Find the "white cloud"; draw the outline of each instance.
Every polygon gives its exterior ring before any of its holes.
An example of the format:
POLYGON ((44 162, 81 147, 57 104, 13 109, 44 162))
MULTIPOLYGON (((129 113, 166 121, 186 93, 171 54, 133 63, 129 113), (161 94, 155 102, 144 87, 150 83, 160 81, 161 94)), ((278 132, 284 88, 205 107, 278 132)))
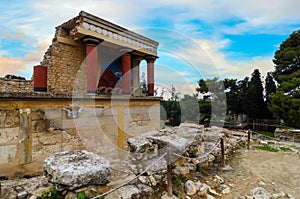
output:
POLYGON ((262 74, 262 75, 266 75, 266 73, 273 70, 272 57, 251 57, 246 60, 238 61, 240 60, 229 60, 227 54, 220 50, 230 44, 230 40, 222 40, 218 42, 214 41, 204 40, 196 40, 197 44, 188 49, 181 49, 178 53, 194 64, 196 67, 197 65, 199 69, 204 75, 204 79, 208 78, 212 78, 213 76, 225 78, 236 78, 241 79, 247 76, 250 76, 254 69, 258 68, 262 74), (206 52, 206 54, 200 53, 204 51, 206 52), (205 59, 205 55, 206 56, 210 57, 205 59))
MULTIPOLYGON (((241 78, 247 75, 250 75, 254 68, 260 67, 261 72, 272 70, 271 58, 267 57, 253 57, 246 60, 229 60, 227 54, 220 50, 231 44, 229 40, 221 40, 215 38, 222 38, 222 34, 227 33, 231 34, 254 33, 290 33, 290 26, 299 26, 300 16, 299 11, 300 1, 296 0, 248 1, 225 0, 213 1, 199 0, 173 1, 169 0, 143 1, 134 0, 130 1, 117 0, 113 1, 107 0, 96 1, 92 0, 87 0, 83 3, 78 1, 64 0, 66 1, 54 0, 52 1, 34 1, 24 2, 21 4, 11 3, 12 7, 3 8, 0 20, 5 23, 1 24, 2 29, 7 29, 8 34, 2 34, 2 39, 5 37, 16 40, 20 39, 30 47, 34 47, 33 41, 43 40, 50 43, 55 31, 54 27, 77 15, 82 10, 86 11, 130 29, 140 25, 148 26, 147 23, 153 20, 165 20, 169 23, 178 31, 196 39, 197 45, 186 46, 178 53, 174 54, 177 58, 189 61, 205 76, 217 76, 219 71, 221 76, 241 78), (191 20, 197 20, 210 24, 214 35, 205 35, 205 27, 199 27, 192 24, 191 20), (221 24, 226 21, 240 21, 240 23, 234 26, 221 24), (213 36, 216 42, 211 41, 213 36)), ((35 61, 42 59, 42 52, 39 58, 35 57, 31 59, 29 55, 22 58, 4 58, 3 55, 10 53, 5 49, 0 51, 0 70, 2 75, 11 71, 14 72, 30 68, 35 61)), ((185 74, 178 74, 181 76, 185 74)))
MULTIPOLYGON (((0 77, 9 74, 13 74, 18 75, 28 73, 28 71, 32 71, 32 67, 39 64, 47 47, 48 47, 48 43, 45 41, 39 41, 35 51, 31 52, 27 54, 23 57, 22 58, 18 57, 9 58, 0 56, 0 77)), ((31 77, 27 77, 27 79, 29 78, 31 77)))

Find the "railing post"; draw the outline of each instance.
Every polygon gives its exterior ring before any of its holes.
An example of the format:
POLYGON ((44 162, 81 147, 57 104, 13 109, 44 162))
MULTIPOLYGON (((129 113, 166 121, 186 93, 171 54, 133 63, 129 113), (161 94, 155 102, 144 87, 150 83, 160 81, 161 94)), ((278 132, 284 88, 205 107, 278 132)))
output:
POLYGON ((225 167, 225 154, 224 143, 224 139, 222 138, 220 138, 221 149, 222 161, 221 159, 222 163, 221 161, 222 167, 225 167))
POLYGON ((168 197, 172 197, 173 196, 172 185, 172 160, 171 156, 172 156, 171 152, 171 148, 169 146, 167 149, 167 190, 168 194, 167 192, 168 197))
POLYGON ((247 145, 247 149, 250 150, 250 146, 251 136, 251 130, 248 130, 247 134, 248 133, 247 145))

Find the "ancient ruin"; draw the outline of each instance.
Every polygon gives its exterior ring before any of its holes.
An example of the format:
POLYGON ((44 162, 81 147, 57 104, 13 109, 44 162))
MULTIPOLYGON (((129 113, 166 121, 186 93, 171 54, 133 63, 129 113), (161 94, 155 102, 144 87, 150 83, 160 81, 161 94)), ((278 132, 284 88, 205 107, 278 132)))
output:
POLYGON ((42 172, 41 161, 55 152, 79 149, 87 149, 107 158, 114 166, 118 155, 118 148, 125 148, 127 138, 151 130, 160 130, 160 97, 154 97, 154 62, 158 58, 157 54, 158 42, 83 11, 79 15, 56 27, 55 35, 40 64, 34 67, 33 80, 17 80, 1 78, 0 83, 0 177, 8 177, 30 175, 42 172), (147 63, 148 93, 144 94, 140 89, 140 64, 143 60, 147 63))

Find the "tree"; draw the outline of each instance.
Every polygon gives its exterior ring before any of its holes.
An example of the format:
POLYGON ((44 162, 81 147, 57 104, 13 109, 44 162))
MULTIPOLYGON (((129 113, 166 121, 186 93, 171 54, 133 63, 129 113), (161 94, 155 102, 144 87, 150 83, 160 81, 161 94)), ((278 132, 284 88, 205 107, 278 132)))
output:
POLYGON ((270 99, 270 94, 273 93, 277 92, 276 91, 276 85, 273 77, 271 72, 268 72, 265 80, 265 88, 266 102, 269 102, 270 101, 269 97, 270 99))
POLYGON ((202 113, 201 110, 205 107, 204 111, 205 110, 207 110, 207 105, 209 105, 211 109, 210 112, 210 119, 215 122, 219 122, 224 120, 226 115, 226 96, 224 92, 224 86, 223 81, 219 80, 216 76, 215 78, 206 80, 200 79, 198 82, 199 87, 196 88, 196 91, 201 93, 204 94, 203 101, 205 101, 209 100, 211 104, 204 103, 200 105, 204 105, 204 107, 199 107, 200 109, 201 117, 200 121, 207 119, 207 117, 206 119, 208 113, 202 113), (203 118, 203 114, 204 116, 206 118, 203 118))
POLYGON ((14 75, 8 74, 7 75, 6 74, 4 78, 9 79, 23 80, 26 80, 26 78, 24 77, 14 75))
MULTIPOLYGON (((270 94, 275 93, 276 91, 276 85, 273 77, 271 72, 268 72, 265 80, 265 102, 267 105, 268 106, 268 105, 270 102, 270 94)), ((270 110, 267 106, 266 112, 265 115, 266 118, 270 119, 274 119, 273 115, 270 110)))
POLYGON ((239 92, 239 88, 237 84, 237 79, 229 79, 227 78, 223 80, 225 89, 226 94, 227 108, 227 115, 229 112, 233 113, 239 113, 239 108, 238 108, 240 104, 239 105, 238 98, 239 92))
POLYGON ((172 85, 170 90, 169 91, 170 95, 171 93, 171 97, 167 100, 161 100, 161 105, 164 109, 166 111, 160 111, 162 112, 166 112, 166 116, 162 115, 160 116, 165 118, 167 118, 172 126, 176 126, 180 124, 181 122, 181 111, 179 99, 180 99, 180 92, 176 90, 175 86, 172 85))
POLYGON ((245 114, 249 112, 251 110, 248 110, 247 97, 247 92, 249 85, 249 77, 245 77, 244 79, 237 82, 238 86, 238 90, 237 103, 238 104, 237 109, 236 108, 237 113, 245 113, 245 114))
POLYGON ((300 30, 294 32, 284 41, 280 45, 279 49, 275 53, 273 61, 275 65, 275 70, 273 73, 274 79, 278 82, 278 87, 275 93, 270 94, 270 99, 269 108, 273 114, 274 117, 278 119, 283 119, 284 123, 289 126, 293 127, 300 128, 300 88, 300 30))
POLYGON ((185 94, 181 100, 180 99, 181 117, 181 121, 185 122, 186 121, 190 121, 197 122, 198 124, 199 120, 199 110, 198 99, 197 99, 196 95, 191 96, 186 94, 185 94))
POLYGON ((263 90, 263 85, 262 85, 260 73, 258 69, 255 69, 250 80, 250 82, 247 90, 246 99, 245 99, 248 106, 248 110, 246 114, 250 117, 255 118, 264 118, 266 109, 266 105, 264 101, 263 90))

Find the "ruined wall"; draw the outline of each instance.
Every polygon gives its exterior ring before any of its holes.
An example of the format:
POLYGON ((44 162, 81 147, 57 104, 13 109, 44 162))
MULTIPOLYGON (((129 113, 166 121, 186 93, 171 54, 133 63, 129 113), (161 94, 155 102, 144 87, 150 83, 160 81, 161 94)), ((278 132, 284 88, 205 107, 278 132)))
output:
MULTIPOLYGON (((42 172, 42 161, 47 157, 54 153, 68 150, 85 149, 96 153, 108 159, 113 167, 119 166, 118 133, 120 107, 100 106, 94 107, 82 107, 46 108, 16 109, 10 108, 0 109, 0 177, 6 177, 30 175, 42 172)), ((145 132, 155 130, 159 130, 159 104, 154 104, 145 106, 138 105, 122 108, 124 127, 122 130, 124 133, 124 148, 126 148, 126 142, 127 138, 138 135, 145 132)))
POLYGON ((276 128, 276 129, 274 133, 274 137, 279 138, 282 140, 286 140, 294 142, 300 142, 300 132, 296 131, 297 132, 293 132, 293 130, 287 129, 276 128))
POLYGON ((31 80, 17 80, 13 79, 0 78, 0 92, 3 93, 33 93, 33 81, 31 80))
POLYGON ((75 82, 75 88, 77 91, 85 93, 86 91, 86 67, 81 67, 84 61, 85 55, 85 46, 80 42, 74 42, 73 38, 70 37, 68 31, 60 27, 57 27, 54 39, 45 54, 41 65, 47 66, 48 78, 47 82, 48 88, 48 92, 53 93, 57 93, 62 94, 71 93, 74 87, 75 82))

